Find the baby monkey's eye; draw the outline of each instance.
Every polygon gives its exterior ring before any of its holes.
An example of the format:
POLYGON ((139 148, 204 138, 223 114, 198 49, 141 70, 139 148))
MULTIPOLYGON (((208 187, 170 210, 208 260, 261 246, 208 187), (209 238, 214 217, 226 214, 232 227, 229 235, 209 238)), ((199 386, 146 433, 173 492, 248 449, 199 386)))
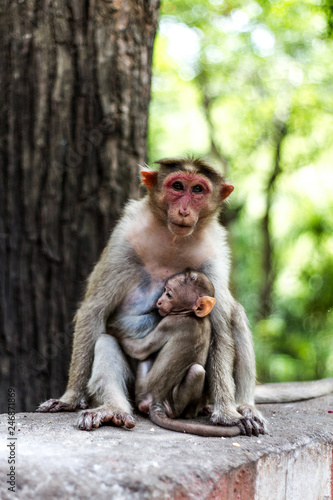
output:
POLYGON ((166 295, 170 300, 172 298, 172 294, 169 290, 167 293, 166 291, 166 295))

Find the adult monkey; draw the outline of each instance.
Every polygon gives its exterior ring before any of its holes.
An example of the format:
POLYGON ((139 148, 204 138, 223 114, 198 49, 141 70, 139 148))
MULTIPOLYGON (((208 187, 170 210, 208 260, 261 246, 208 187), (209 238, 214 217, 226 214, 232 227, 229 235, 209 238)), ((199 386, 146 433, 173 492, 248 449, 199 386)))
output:
POLYGON ((158 171, 143 171, 143 180, 149 191, 148 196, 139 201, 130 201, 89 279, 85 298, 77 313, 69 380, 65 394, 59 399, 51 399, 40 405, 38 411, 70 411, 86 408, 87 395, 92 398, 97 407, 81 412, 78 426, 88 430, 108 421, 131 428, 135 425, 128 397, 128 386, 133 383, 133 371, 117 341, 106 333, 107 322, 123 329, 131 336, 141 338, 154 329, 159 320, 155 305, 167 278, 189 267, 201 271, 210 278, 215 288, 217 304, 211 314, 212 328, 212 342, 207 367, 208 393, 214 404, 212 423, 226 425, 238 425, 242 433, 250 434, 260 426, 260 432, 264 432, 263 419, 254 406, 255 362, 251 335, 243 309, 232 297, 228 288, 229 272, 229 251, 226 239, 226 231, 217 223, 217 216, 223 200, 234 190, 216 170, 200 159, 167 159, 157 162, 160 167, 158 171))
POLYGON ((225 182, 222 175, 201 159, 160 159, 158 171, 148 170, 142 172, 144 182, 148 188, 148 196, 139 201, 130 201, 89 279, 85 298, 76 316, 73 350, 68 385, 65 393, 59 400, 51 399, 40 405, 38 411, 69 411, 86 408, 87 396, 92 397, 97 407, 83 411, 79 419, 79 428, 90 429, 108 421, 131 428, 135 425, 128 397, 128 386, 133 383, 133 373, 125 356, 115 339, 105 334, 107 322, 125 330, 129 336, 141 338, 153 330, 159 320, 155 305, 167 278, 188 268, 199 270, 208 276, 215 288, 217 304, 211 314, 212 328, 212 342, 207 366, 208 394, 214 405, 211 421, 215 424, 238 425, 243 433, 252 434, 252 430, 260 427, 260 432, 264 432, 264 421, 254 406, 255 362, 252 338, 243 309, 232 297, 228 287, 230 263, 225 229, 219 225, 217 218, 222 202, 235 188, 225 182))

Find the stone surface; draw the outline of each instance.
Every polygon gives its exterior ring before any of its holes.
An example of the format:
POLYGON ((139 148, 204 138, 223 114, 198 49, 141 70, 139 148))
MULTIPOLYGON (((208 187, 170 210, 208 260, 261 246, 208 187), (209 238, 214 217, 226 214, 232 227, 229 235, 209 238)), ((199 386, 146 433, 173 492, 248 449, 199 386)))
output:
POLYGON ((76 429, 77 414, 70 413, 44 414, 34 413, 16 414, 16 441, 9 434, 6 414, 0 415, 0 497, 5 500, 12 499, 78 499, 83 500, 95 497, 101 500, 181 499, 274 500, 332 500, 332 484, 333 414, 328 413, 329 409, 333 410, 333 395, 304 402, 279 405, 262 405, 262 410, 269 423, 269 434, 260 437, 214 438, 206 438, 172 432, 157 427, 146 418, 136 416, 136 428, 129 430, 107 426, 88 432, 76 429), (15 455, 15 492, 8 491, 7 476, 9 472, 10 442, 15 455))

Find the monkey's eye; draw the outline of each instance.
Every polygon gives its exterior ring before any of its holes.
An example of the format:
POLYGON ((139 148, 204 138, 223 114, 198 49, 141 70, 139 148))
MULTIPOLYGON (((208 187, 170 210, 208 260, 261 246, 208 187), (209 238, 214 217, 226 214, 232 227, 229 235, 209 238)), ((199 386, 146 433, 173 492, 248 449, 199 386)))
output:
POLYGON ((192 188, 192 192, 196 193, 200 193, 203 192, 203 187, 201 185, 197 185, 192 188))
POLYGON ((181 182, 177 181, 172 185, 172 186, 174 190, 178 191, 183 190, 183 184, 181 182))
POLYGON ((169 291, 168 292, 167 290, 166 295, 169 299, 172 299, 172 293, 169 291))

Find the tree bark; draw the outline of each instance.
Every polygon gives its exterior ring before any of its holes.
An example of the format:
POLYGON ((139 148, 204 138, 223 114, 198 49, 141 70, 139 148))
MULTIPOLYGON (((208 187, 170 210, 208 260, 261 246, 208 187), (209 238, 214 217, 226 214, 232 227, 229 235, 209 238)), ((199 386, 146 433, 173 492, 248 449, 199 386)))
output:
POLYGON ((3 0, 0 5, 0 110, 0 285, 1 403, 6 410, 5 395, 9 386, 16 388, 16 410, 33 410, 38 403, 47 398, 60 396, 65 388, 71 350, 73 314, 83 293, 85 281, 106 242, 110 230, 116 221, 126 200, 138 196, 138 164, 146 162, 146 138, 153 43, 157 24, 158 0, 3 0))

